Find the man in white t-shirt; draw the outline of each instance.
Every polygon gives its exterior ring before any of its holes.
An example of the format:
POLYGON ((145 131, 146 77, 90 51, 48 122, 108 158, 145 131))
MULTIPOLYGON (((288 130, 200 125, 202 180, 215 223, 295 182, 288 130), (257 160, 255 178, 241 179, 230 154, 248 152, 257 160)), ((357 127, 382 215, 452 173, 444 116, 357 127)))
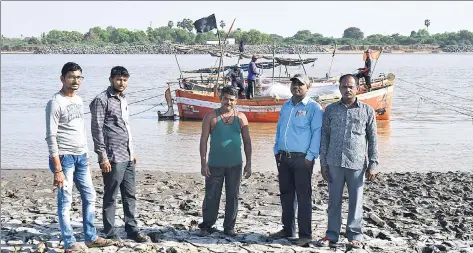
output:
POLYGON ((72 202, 72 191, 74 182, 81 195, 82 204, 83 226, 86 246, 90 248, 95 247, 104 247, 116 244, 113 241, 98 237, 94 224, 96 193, 92 181, 91 172, 89 168, 87 139, 85 129, 83 107, 83 102, 81 98, 75 94, 83 80, 82 71, 81 67, 77 64, 72 62, 67 62, 62 69, 60 79, 63 85, 61 90, 55 94, 46 106, 46 140, 48 145, 49 155, 49 166, 54 175, 54 185, 58 187, 58 215, 62 238, 66 252, 81 250, 79 246, 76 242, 71 225, 70 211, 72 202))

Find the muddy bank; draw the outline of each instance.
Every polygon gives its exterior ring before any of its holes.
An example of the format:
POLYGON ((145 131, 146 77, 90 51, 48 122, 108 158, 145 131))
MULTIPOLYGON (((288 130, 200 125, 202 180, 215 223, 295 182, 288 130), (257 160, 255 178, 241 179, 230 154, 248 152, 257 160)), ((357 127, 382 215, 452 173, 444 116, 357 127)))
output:
MULTIPOLYGON (((90 250, 89 252, 250 252, 333 252, 330 248, 298 247, 292 245, 292 240, 268 238, 268 233, 281 229, 277 176, 273 173, 254 173, 253 177, 242 182, 237 228, 238 236, 233 238, 225 237, 222 232, 224 198, 223 194, 219 220, 215 226, 220 230, 207 237, 197 237, 197 224, 201 222, 201 207, 204 191, 204 180, 198 173, 188 174, 139 171, 137 175, 137 210, 139 225, 152 239, 153 243, 139 244, 126 240, 123 248, 112 247, 90 250)), ((367 184, 365 188, 364 222, 365 248, 354 252, 473 252, 473 173, 397 173, 381 174, 376 182, 367 184)), ((52 174, 45 170, 2 170, 2 202, 1 219, 2 233, 1 244, 2 252, 11 252, 18 250, 25 252, 62 252, 56 212, 56 190, 52 185, 52 174)), ((313 227, 314 241, 324 236, 327 223, 327 185, 317 171, 313 174, 313 227)), ((74 231, 79 241, 83 240, 80 196, 74 188, 72 216, 74 231)), ((94 183, 97 193, 96 224, 99 232, 102 228, 101 213, 103 186, 101 174, 94 170, 94 183)), ((346 251, 344 234, 348 204, 345 198, 341 241, 338 246, 339 251, 346 251)), ((120 200, 117 207, 117 224, 123 226, 123 212, 120 200)), ((123 239, 126 235, 121 228, 123 239)))

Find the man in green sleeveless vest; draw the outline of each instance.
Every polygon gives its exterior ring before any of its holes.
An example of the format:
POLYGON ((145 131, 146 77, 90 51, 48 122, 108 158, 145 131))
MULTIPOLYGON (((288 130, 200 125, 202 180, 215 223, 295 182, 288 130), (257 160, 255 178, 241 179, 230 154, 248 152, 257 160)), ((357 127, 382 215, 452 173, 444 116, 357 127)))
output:
POLYGON ((236 235, 235 230, 235 226, 238 208, 238 198, 243 166, 241 147, 243 141, 246 158, 246 164, 244 168, 244 177, 248 179, 251 175, 251 141, 249 130, 248 121, 244 113, 235 110, 238 96, 238 91, 230 86, 222 88, 220 99, 221 99, 221 107, 206 114, 202 123, 202 132, 200 142, 201 168, 201 173, 205 178, 205 196, 202 207, 203 217, 203 221, 199 226, 201 236, 206 236, 210 234, 218 216, 218 211, 223 184, 225 180, 226 202, 224 224, 224 234, 231 236, 236 235), (207 144, 210 135, 210 149, 207 161, 207 144))

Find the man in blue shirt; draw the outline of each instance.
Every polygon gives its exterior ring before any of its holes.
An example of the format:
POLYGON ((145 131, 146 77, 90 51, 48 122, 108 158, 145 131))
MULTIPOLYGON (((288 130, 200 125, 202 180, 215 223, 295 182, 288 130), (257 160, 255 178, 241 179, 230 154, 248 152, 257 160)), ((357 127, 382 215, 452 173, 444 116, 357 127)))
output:
POLYGON ((313 171, 314 159, 318 159, 319 153, 323 112, 321 105, 311 99, 307 94, 310 87, 310 80, 304 75, 296 74, 291 80, 291 91, 293 95, 281 108, 276 134, 276 142, 274 146, 274 153, 276 160, 278 171, 280 197, 282 208, 282 216, 283 230, 270 235, 274 237, 295 237, 295 221, 296 197, 297 195, 299 238, 296 243, 300 246, 305 246, 311 241, 312 237, 311 219, 312 215, 312 196, 311 179, 313 171))
POLYGON ((257 57, 254 55, 253 54, 251 62, 249 63, 248 70, 248 76, 247 81, 248 79, 248 84, 246 94, 246 99, 250 99, 255 96, 254 95, 256 82, 256 78, 258 74, 257 71, 256 63, 257 57))

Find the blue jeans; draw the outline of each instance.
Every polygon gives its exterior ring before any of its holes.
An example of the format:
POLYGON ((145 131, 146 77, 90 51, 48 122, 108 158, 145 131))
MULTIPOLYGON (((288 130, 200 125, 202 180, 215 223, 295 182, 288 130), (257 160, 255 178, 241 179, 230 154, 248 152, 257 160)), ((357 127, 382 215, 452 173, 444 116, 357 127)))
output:
MULTIPOLYGON (((76 242, 71 225, 70 212, 72 201, 72 195, 73 183, 75 183, 76 187, 80 193, 82 202, 83 224, 83 228, 86 242, 94 242, 97 238, 97 233, 94 225, 95 209, 96 193, 92 182, 92 178, 88 167, 87 154, 85 153, 81 155, 60 155, 59 158, 61 162, 62 169, 65 176, 64 187, 58 189, 58 215, 62 238, 65 248, 69 248, 76 242)), ((54 171, 52 160, 50 157, 49 164, 51 171, 54 171)))

